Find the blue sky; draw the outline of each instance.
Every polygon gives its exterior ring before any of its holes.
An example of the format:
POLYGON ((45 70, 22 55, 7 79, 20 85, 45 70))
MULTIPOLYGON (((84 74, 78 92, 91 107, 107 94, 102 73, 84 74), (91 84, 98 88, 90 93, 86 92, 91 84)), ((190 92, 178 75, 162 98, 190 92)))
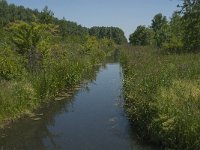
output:
POLYGON ((18 5, 22 5, 26 7, 42 10, 46 4, 52 11, 53 11, 56 17, 61 18, 65 17, 68 20, 77 22, 77 23, 87 27, 98 26, 115 26, 119 27, 123 29, 127 37, 135 30, 138 25, 150 25, 152 19, 154 15, 158 13, 162 13, 168 17, 170 17, 173 12, 177 10, 177 6, 180 2, 180 0, 6 0, 10 3, 13 3, 18 5))

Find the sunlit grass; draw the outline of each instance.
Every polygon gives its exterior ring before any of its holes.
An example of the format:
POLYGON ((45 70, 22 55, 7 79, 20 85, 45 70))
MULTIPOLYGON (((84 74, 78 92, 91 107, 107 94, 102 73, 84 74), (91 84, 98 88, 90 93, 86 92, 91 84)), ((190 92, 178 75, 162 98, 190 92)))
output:
POLYGON ((153 48, 143 47, 126 47, 124 49, 121 61, 123 65, 124 75, 124 91, 126 98, 126 108, 131 120, 135 123, 141 138, 161 143, 168 147, 178 149, 200 149, 200 120, 199 116, 200 114, 200 64, 200 54, 163 54, 153 48))
MULTIPOLYGON (((97 46, 89 49, 91 53, 85 54, 81 54, 80 55, 81 51, 85 51, 86 47, 82 47, 79 49, 75 49, 74 43, 71 43, 71 47, 67 46, 63 48, 63 45, 59 45, 55 48, 51 45, 47 47, 50 52, 52 51, 52 56, 50 55, 47 59, 43 61, 43 66, 38 71, 33 73, 25 70, 22 72, 15 78, 7 80, 3 79, 0 79, 0 121, 5 119, 16 118, 20 117, 23 113, 29 112, 38 107, 43 103, 47 103, 48 101, 53 99, 62 89, 67 89, 72 87, 78 84, 92 72, 93 72, 96 65, 103 61, 104 58, 114 52, 114 45, 109 46, 105 43, 99 40, 97 46)), ((80 43, 76 43, 77 46, 80 43)))

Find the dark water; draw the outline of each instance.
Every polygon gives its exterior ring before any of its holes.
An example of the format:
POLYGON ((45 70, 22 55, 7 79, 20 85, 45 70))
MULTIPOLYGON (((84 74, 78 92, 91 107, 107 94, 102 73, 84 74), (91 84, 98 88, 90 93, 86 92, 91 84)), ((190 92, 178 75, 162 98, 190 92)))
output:
POLYGON ((71 150, 148 150, 154 148, 138 144, 136 137, 131 128, 128 120, 125 114, 123 106, 122 85, 122 79, 123 79, 121 67, 119 63, 108 63, 97 70, 96 79, 87 84, 82 85, 81 89, 76 92, 73 97, 61 101, 55 102, 44 108, 35 116, 20 120, 9 127, 5 130, 0 132, 0 149, 17 149, 21 150, 26 149, 34 149, 38 150, 43 149, 48 149, 52 150, 56 149, 71 150))

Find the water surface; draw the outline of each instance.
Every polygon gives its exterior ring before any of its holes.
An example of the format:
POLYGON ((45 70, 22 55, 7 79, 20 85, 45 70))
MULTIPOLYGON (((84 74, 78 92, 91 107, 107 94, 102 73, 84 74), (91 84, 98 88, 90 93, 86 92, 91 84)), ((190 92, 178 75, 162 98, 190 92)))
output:
POLYGON ((46 106, 35 116, 22 119, 13 124, 7 129, 3 131, 0 131, 0 149, 38 149, 36 150, 44 149, 48 149, 52 150, 56 149, 71 150, 147 150, 152 149, 151 147, 138 144, 136 137, 125 114, 123 106, 122 85, 123 76, 121 67, 119 63, 107 63, 98 70, 95 79, 87 84, 83 84, 79 90, 71 98, 67 98, 61 101, 55 102, 46 106))

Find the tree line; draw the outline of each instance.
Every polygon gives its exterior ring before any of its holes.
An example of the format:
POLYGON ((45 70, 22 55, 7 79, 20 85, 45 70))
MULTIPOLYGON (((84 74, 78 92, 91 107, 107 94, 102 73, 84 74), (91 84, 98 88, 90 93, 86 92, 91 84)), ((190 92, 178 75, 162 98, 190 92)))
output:
POLYGON ((127 43, 127 40, 124 34, 123 30, 117 27, 93 27, 89 29, 89 33, 91 36, 95 36, 100 39, 103 38, 108 38, 114 40, 114 42, 118 44, 122 44, 127 43))
POLYGON ((134 33, 130 35, 129 40, 130 40, 130 44, 135 45, 153 45, 170 52, 181 52, 185 51, 190 52, 199 51, 200 49, 200 0, 183 0, 183 1, 182 5, 179 5, 179 10, 175 11, 172 16, 168 21, 166 17, 160 13, 154 16, 152 20, 151 26, 147 27, 142 25, 138 26, 134 33))
POLYGON ((64 39, 70 36, 77 36, 75 35, 82 36, 89 35, 94 36, 100 39, 101 38, 105 38, 112 39, 115 43, 119 44, 127 42, 126 38, 123 31, 119 28, 115 27, 95 27, 89 28, 83 27, 74 22, 68 21, 64 18, 60 20, 58 18, 54 17, 54 13, 50 10, 49 10, 47 6, 40 12, 40 11, 36 9, 34 10, 21 6, 17 6, 13 4, 8 4, 6 0, 1 0, 0 3, 0 20, 1 20, 0 24, 0 28, 1 28, 7 25, 8 23, 13 22, 19 20, 27 22, 32 22, 37 20, 37 22, 42 23, 50 24, 55 24, 59 26, 61 33, 60 33, 64 39))

